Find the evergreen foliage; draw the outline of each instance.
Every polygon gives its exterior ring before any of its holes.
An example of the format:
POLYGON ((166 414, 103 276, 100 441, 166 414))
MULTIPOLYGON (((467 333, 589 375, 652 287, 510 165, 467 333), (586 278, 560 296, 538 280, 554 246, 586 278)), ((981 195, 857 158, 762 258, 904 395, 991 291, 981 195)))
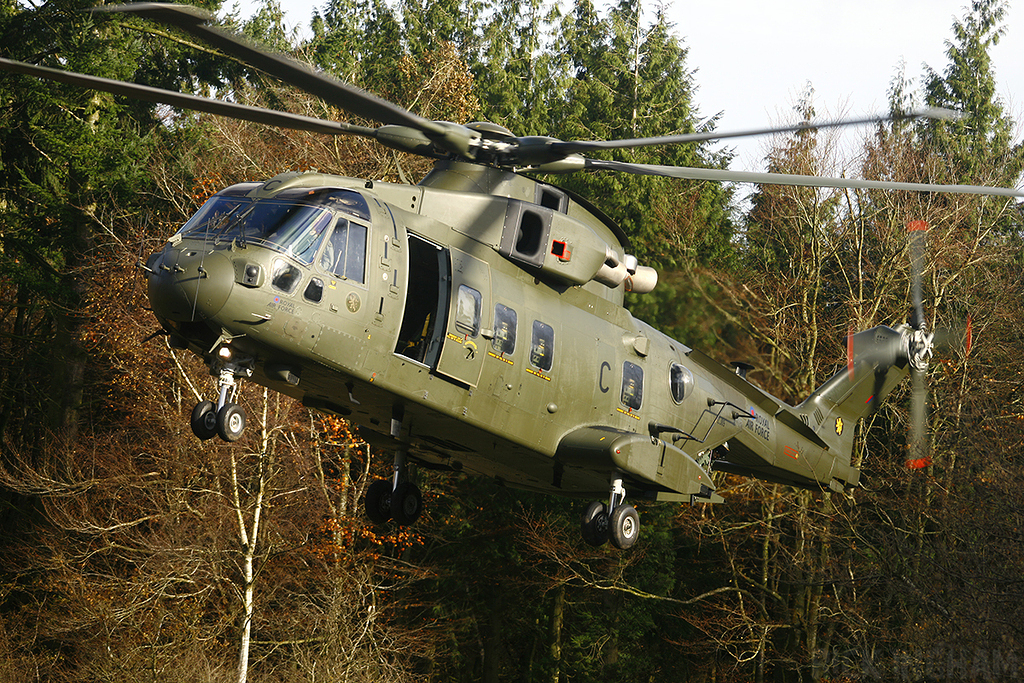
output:
POLYGON ((996 75, 993 70, 989 50, 996 45, 1006 30, 1002 23, 1008 4, 1005 0, 973 0, 969 15, 953 24, 953 40, 947 42, 948 65, 942 75, 929 68, 926 72, 924 90, 926 103, 930 106, 947 108, 965 114, 955 121, 933 122, 922 127, 921 138, 928 148, 945 160, 950 176, 963 183, 975 178, 1002 184, 1014 185, 1024 169, 1024 150, 1012 141, 1014 121, 1006 115, 1003 105, 996 96, 996 75), (999 169, 998 174, 992 177, 992 167, 999 169))

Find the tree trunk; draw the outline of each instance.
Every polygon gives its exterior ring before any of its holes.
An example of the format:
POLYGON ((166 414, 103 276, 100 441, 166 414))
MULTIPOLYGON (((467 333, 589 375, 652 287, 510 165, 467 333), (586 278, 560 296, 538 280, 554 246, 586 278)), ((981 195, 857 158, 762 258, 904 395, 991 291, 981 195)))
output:
POLYGON ((550 653, 552 664, 550 683, 558 683, 560 675, 560 669, 562 650, 562 630, 564 615, 565 591, 565 585, 561 583, 556 590, 552 607, 550 626, 550 653))
POLYGON ((260 452, 256 454, 256 493, 251 505, 251 512, 248 521, 242 498, 243 486, 239 478, 237 461, 233 450, 231 456, 232 500, 238 526, 239 539, 242 549, 242 593, 243 621, 239 638, 238 683, 246 683, 248 671, 253 619, 255 608, 255 586, 256 566, 261 520, 268 492, 269 480, 272 475, 273 443, 268 425, 269 399, 269 390, 264 388, 262 406, 262 422, 260 438, 260 452))
POLYGON ((254 604, 255 590, 253 566, 253 554, 247 548, 243 564, 243 575, 244 587, 242 599, 243 603, 243 622, 240 635, 238 673, 238 683, 246 683, 249 663, 249 657, 251 638, 252 619, 254 612, 254 604))
POLYGON ((503 620, 502 609, 502 596, 499 588, 495 587, 487 599, 488 615, 487 629, 484 638, 483 675, 482 679, 483 683, 499 683, 502 637, 501 625, 503 620))

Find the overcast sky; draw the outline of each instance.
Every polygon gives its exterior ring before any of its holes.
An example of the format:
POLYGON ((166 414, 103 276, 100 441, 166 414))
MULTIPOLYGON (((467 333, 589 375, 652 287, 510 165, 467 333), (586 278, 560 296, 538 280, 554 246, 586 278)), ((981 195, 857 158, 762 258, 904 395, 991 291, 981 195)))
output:
MULTIPOLYGON (((902 61, 908 76, 918 86, 925 63, 941 73, 947 64, 945 41, 952 39, 953 20, 965 16, 968 0, 689 0, 676 0, 669 6, 676 33, 689 49, 687 65, 696 70, 697 104, 703 117, 722 112, 718 130, 744 130, 789 119, 793 105, 810 81, 818 114, 859 116, 886 112, 887 90, 902 61)), ((1024 119, 1024 0, 1011 0, 1004 38, 992 52, 1000 97, 1017 122, 1024 119)), ((755 139, 743 143, 729 142, 739 153, 731 168, 738 170, 761 170, 763 141, 755 139)), ((306 26, 314 8, 325 4, 319 0, 281 0, 289 26, 306 26)), ((240 3, 243 16, 256 3, 246 0, 240 3)))
MULTIPOLYGON (((786 119, 808 81, 813 85, 817 112, 858 116, 887 111, 887 91, 902 61, 915 86, 919 86, 925 63, 940 73, 947 67, 946 42, 952 39, 952 21, 967 14, 965 0, 721 0, 717 2, 677 0, 671 9, 677 32, 689 48, 688 65, 698 70, 695 78, 699 88, 696 98, 702 116, 723 112, 718 130, 741 130, 786 119)), ((1018 123, 1024 118, 1024 0, 1016 0, 1020 6, 1011 6, 1005 22, 1006 34, 992 53, 1000 98, 1018 123)), ((740 147, 732 168, 756 171, 763 142, 753 141, 740 147)))

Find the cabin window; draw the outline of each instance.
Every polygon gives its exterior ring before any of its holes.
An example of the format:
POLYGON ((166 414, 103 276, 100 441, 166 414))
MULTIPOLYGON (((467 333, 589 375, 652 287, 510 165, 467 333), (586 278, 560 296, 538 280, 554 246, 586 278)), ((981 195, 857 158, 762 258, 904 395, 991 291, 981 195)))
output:
POLYGON ((320 259, 320 266, 324 271, 341 278, 352 280, 360 283, 364 283, 366 245, 367 241, 367 227, 340 217, 331 235, 326 241, 326 245, 320 259))
POLYGON ((492 349, 501 356, 510 355, 514 352, 516 340, 517 318, 517 312, 499 303, 495 307, 494 330, 494 337, 492 341, 492 349))
POLYGON ((318 278, 311 278, 303 294, 304 298, 312 302, 317 303, 321 302, 324 289, 324 282, 318 278))
POLYGON ((277 289, 288 294, 292 293, 300 280, 302 274, 300 270, 283 259, 275 259, 271 273, 271 284, 277 289))
POLYGON ((457 296, 455 322, 456 329, 469 337, 476 338, 479 334, 480 330, 482 306, 482 297, 479 291, 463 284, 459 288, 457 296))
POLYGON ((620 399, 622 404, 627 407, 634 410, 639 410, 642 404, 643 394, 643 368, 626 360, 623 365, 623 370, 622 389, 620 399))
POLYGON ((542 322, 534 320, 533 325, 533 330, 530 357, 530 364, 539 370, 547 372, 551 370, 553 364, 554 346, 554 333, 552 327, 542 322))
POLYGON ((673 398, 676 403, 681 403, 692 391, 694 383, 692 373, 685 367, 679 364, 672 364, 670 371, 670 387, 673 398))

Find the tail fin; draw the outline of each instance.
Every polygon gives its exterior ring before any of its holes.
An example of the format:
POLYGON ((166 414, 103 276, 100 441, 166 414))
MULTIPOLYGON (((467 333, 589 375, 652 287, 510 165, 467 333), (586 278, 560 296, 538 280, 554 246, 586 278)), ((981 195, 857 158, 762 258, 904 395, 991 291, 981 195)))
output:
POLYGON ((853 335, 851 347, 851 363, 816 390, 802 403, 793 409, 829 446, 843 464, 850 467, 855 426, 860 419, 871 414, 908 373, 907 340, 905 326, 895 329, 885 326, 879 326, 853 335))

